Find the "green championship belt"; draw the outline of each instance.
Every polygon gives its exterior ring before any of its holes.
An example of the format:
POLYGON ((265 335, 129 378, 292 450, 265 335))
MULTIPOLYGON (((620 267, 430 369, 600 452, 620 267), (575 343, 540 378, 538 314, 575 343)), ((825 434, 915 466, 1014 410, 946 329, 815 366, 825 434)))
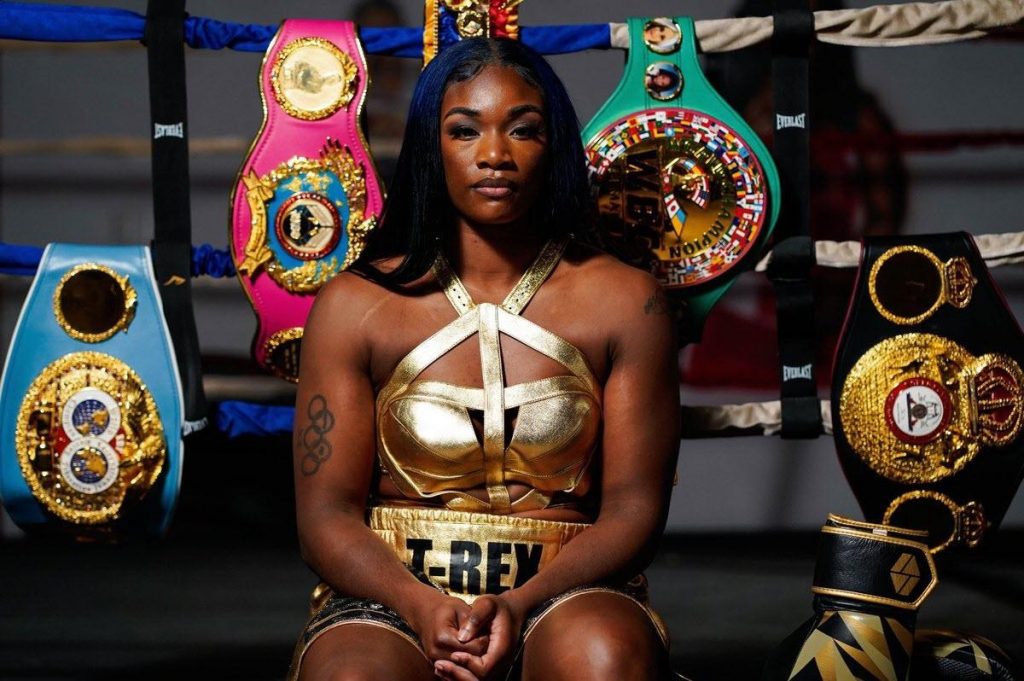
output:
POLYGON ((652 272, 675 299, 685 304, 683 331, 687 340, 698 340, 706 315, 743 269, 747 268, 775 225, 779 210, 779 177, 765 144, 708 83, 698 63, 694 23, 689 17, 628 19, 630 47, 623 76, 614 93, 589 123, 583 133, 599 230, 607 248, 625 261, 652 272))

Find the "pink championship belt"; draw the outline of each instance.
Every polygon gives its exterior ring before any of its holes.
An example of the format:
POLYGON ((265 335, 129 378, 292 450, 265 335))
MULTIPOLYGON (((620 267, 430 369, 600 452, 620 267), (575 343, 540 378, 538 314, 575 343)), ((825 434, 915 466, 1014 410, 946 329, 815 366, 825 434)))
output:
POLYGON ((313 20, 285 20, 272 41, 261 66, 260 83, 264 112, 263 124, 241 168, 232 196, 231 250, 239 278, 258 317, 258 326, 251 350, 259 366, 291 382, 298 379, 299 349, 304 325, 318 289, 357 258, 382 209, 383 195, 359 121, 369 80, 364 57, 353 22, 313 20))

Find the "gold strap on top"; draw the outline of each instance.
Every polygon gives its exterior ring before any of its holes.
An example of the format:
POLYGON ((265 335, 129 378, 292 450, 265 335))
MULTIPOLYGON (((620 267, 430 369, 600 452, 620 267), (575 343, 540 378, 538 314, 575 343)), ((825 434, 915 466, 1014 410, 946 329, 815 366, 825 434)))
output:
POLYGON ((484 303, 478 306, 479 316, 479 343, 484 390, 483 439, 484 469, 491 512, 498 514, 507 514, 511 511, 509 494, 504 477, 505 431, 504 383, 500 345, 498 319, 499 309, 492 304, 484 303))
MULTIPOLYGON (((568 243, 567 239, 547 242, 534 261, 499 306, 514 315, 520 314, 544 281, 548 278, 561 258, 568 243)), ((476 306, 472 298, 443 255, 439 252, 432 269, 433 273, 449 301, 460 315, 467 313, 476 306)))
MULTIPOLYGON (((446 296, 460 316, 415 348, 399 363, 378 395, 377 404, 378 413, 409 386, 423 370, 474 333, 478 333, 483 383, 482 390, 429 382, 433 390, 445 393, 449 398, 462 400, 466 408, 479 408, 481 401, 477 396, 482 392, 484 472, 489 501, 483 509, 495 514, 509 514, 525 497, 512 504, 505 481, 506 423, 505 413, 507 405, 516 406, 549 393, 553 386, 570 385, 573 379, 563 375, 506 388, 503 374, 500 339, 502 333, 564 365, 596 397, 601 391, 581 352, 562 338, 519 316, 521 312, 554 269, 567 245, 567 240, 548 242, 500 306, 488 303, 476 304, 443 256, 439 254, 432 269, 446 296)), ((452 491, 434 494, 474 503, 478 500, 461 492, 452 491)), ((533 489, 526 497, 538 497, 540 508, 547 504, 547 496, 533 489)), ((389 472, 402 476, 401 467, 388 467, 389 472)), ((416 487, 410 479, 405 486, 416 487)))
POLYGON ((568 243, 568 239, 562 239, 558 241, 549 241, 540 252, 535 260, 502 302, 501 307, 514 315, 519 315, 543 283, 550 275, 563 255, 568 243))

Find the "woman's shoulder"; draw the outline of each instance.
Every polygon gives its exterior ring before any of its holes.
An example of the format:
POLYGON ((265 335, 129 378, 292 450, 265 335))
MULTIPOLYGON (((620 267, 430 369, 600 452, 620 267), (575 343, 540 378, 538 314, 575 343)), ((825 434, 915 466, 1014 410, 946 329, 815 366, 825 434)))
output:
POLYGON ((642 303, 652 296, 661 293, 661 287, 653 275, 646 271, 630 265, 610 254, 586 243, 572 242, 566 252, 565 258, 577 287, 590 291, 606 303, 637 301, 642 303))
POLYGON ((386 274, 396 269, 403 262, 401 257, 379 259, 369 264, 371 271, 367 269, 342 271, 325 284, 318 293, 312 314, 327 318, 334 324, 347 325, 352 322, 361 326, 382 315, 386 316, 393 311, 389 308, 429 291, 434 278, 428 273, 409 283, 391 286, 373 276, 372 271, 386 274))

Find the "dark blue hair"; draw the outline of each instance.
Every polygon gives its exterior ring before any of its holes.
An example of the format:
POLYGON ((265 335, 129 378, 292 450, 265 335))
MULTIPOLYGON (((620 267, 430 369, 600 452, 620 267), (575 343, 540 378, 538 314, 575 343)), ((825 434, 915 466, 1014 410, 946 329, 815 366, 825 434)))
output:
POLYGON ((414 281, 427 272, 434 260, 439 242, 455 217, 447 191, 440 149, 440 114, 444 93, 451 84, 472 79, 485 67, 492 65, 510 68, 539 91, 545 106, 548 147, 547 175, 533 213, 541 232, 554 238, 574 231, 586 233, 590 206, 586 169, 578 121, 570 99, 563 85, 548 63, 536 52, 516 40, 476 38, 463 40, 442 51, 421 73, 412 97, 403 143, 380 224, 369 235, 366 249, 352 269, 386 286, 399 286, 414 281), (403 255, 402 263, 389 272, 383 272, 371 264, 378 259, 403 255))

